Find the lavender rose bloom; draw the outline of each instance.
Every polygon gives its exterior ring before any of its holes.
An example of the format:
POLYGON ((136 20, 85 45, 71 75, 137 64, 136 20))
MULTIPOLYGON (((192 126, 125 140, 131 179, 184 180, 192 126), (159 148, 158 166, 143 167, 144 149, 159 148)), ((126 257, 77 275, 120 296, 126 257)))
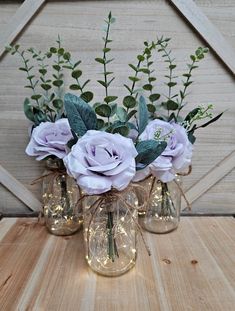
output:
POLYGON ((93 130, 89 130, 72 148, 71 152, 64 158, 64 163, 67 169, 68 174, 76 179, 79 186, 89 195, 96 194, 100 194, 109 191, 112 187, 120 191, 127 187, 134 176, 136 172, 135 158, 137 154, 135 147, 131 139, 123 137, 119 134, 112 134, 93 130))
POLYGON ((43 122, 33 130, 30 141, 26 149, 26 154, 33 156, 37 156, 36 160, 41 160, 48 156, 54 155, 58 158, 63 159, 67 153, 67 144, 69 140, 73 138, 70 128, 68 120, 64 118, 53 123, 51 122, 43 122))
POLYGON ((163 139, 167 141, 167 146, 163 153, 158 157, 145 169, 137 173, 134 180, 136 181, 140 180, 144 178, 152 173, 152 174, 163 182, 167 182, 172 181, 175 177, 175 173, 179 172, 187 167, 191 164, 192 152, 192 145, 188 139, 187 134, 185 128, 178 124, 174 123, 170 123, 157 119, 150 122, 147 126, 145 130, 140 136, 140 140, 156 139, 156 138, 160 140, 163 139))

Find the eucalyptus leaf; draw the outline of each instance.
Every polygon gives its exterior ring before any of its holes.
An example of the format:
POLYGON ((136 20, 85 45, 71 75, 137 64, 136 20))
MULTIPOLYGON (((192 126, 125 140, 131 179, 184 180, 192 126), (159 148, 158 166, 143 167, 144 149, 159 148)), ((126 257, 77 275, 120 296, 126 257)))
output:
POLYGON ((105 123, 103 119, 97 119, 96 128, 97 130, 101 130, 104 126, 105 123))
POLYGON ((133 96, 129 95, 127 96, 125 96, 123 100, 123 105, 127 108, 134 108, 136 105, 136 100, 133 96))
POLYGON ((122 107, 117 107, 116 116, 117 114, 118 119, 122 122, 126 122, 127 118, 127 111, 122 107))
POLYGON ((80 70, 74 70, 71 74, 71 75, 74 79, 78 79, 82 74, 82 71, 80 70))
POLYGON ((89 91, 82 93, 80 96, 84 101, 88 103, 89 102, 93 99, 93 93, 89 91))
POLYGON ((165 149, 167 145, 168 144, 164 141, 148 140, 144 140, 146 141, 141 141, 136 145, 136 149, 138 153, 137 158, 136 156, 136 161, 137 165, 139 163, 143 164, 140 166, 143 168, 150 164, 159 156, 160 156, 165 149))
POLYGON ((98 105, 96 108, 95 106, 95 111, 99 116, 106 117, 110 117, 110 116, 112 112, 112 111, 111 107, 106 104, 102 104, 98 105))
POLYGON ((139 135, 144 131, 148 123, 148 109, 146 103, 146 102, 143 96, 140 96, 139 103, 139 135))
POLYGON ((114 101, 119 97, 116 96, 106 96, 104 99, 104 100, 107 104, 114 101))
POLYGON ((155 93, 157 94, 152 94, 149 96, 149 100, 152 102, 157 101, 160 97, 162 95, 155 93))
POLYGON ((87 130, 96 129, 96 124, 97 120, 96 115, 92 108, 81 98, 69 93, 66 93, 64 97, 64 104, 68 119, 71 127, 74 132, 79 136, 83 136, 87 131, 87 130))
POLYGON ((112 133, 116 134, 114 133, 119 133, 121 135, 125 137, 129 134, 129 127, 125 125, 122 125, 115 127, 112 132, 112 133))
POLYGON ((29 120, 33 122, 35 121, 34 119, 34 115, 32 107, 30 104, 30 102, 28 98, 27 97, 24 101, 24 111, 25 115, 29 120))
POLYGON ((126 120, 129 121, 137 112, 137 110, 134 110, 130 111, 127 115, 127 116, 126 120))

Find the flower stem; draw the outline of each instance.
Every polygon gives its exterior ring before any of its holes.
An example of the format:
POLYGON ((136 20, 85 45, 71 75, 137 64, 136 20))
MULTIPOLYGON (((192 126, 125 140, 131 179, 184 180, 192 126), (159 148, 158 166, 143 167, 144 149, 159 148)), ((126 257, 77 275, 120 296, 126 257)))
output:
POLYGON ((116 243, 113 232, 113 226, 114 228, 113 219, 113 212, 109 211, 107 213, 108 218, 107 222, 107 226, 108 242, 108 256, 112 261, 113 262, 115 261, 115 257, 119 257, 119 256, 116 243))

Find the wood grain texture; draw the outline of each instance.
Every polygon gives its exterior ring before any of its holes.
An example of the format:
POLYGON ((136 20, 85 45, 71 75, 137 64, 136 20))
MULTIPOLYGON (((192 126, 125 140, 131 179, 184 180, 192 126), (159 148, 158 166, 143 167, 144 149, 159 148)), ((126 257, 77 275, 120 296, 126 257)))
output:
POLYGON ((105 311, 119 310, 140 311, 196 311, 200 310, 207 311, 233 311, 235 302, 235 256, 234 252, 235 242, 235 219, 228 217, 197 217, 191 218, 183 217, 178 230, 166 235, 156 235, 144 232, 145 237, 152 251, 152 256, 148 257, 143 245, 139 242, 139 250, 136 267, 121 277, 108 278, 97 275, 88 268, 84 259, 82 231, 70 237, 58 237, 50 235, 43 226, 32 219, 22 219, 14 220, 6 218, 0 221, 0 264, 1 268, 0 281, 0 305, 3 310, 58 310, 105 311))
MULTIPOLYGON (((235 151, 233 151, 219 163, 208 172, 194 185, 189 189, 187 191, 185 194, 189 202, 192 203, 202 195, 215 184, 219 181, 232 170, 234 169, 235 165, 235 151)), ((182 203, 182 209, 186 208, 186 203, 184 200, 182 203)))
MULTIPOLYGON (((117 18, 112 34, 113 39, 112 48, 115 61, 110 69, 115 72, 116 79, 112 85, 111 92, 121 97, 127 94, 123 86, 131 72, 128 68, 128 63, 132 63, 137 55, 142 49, 144 40, 150 40, 161 34, 172 38, 171 46, 178 65, 175 73, 180 75, 185 71, 188 55, 203 43, 192 28, 181 17, 167 1, 154 0, 144 1, 140 0, 126 1, 81 1, 48 1, 41 12, 34 18, 24 30, 18 41, 24 49, 33 46, 41 50, 46 50, 60 33, 64 44, 72 53, 75 58, 82 59, 82 69, 84 73, 84 78, 91 78, 91 87, 96 94, 95 101, 103 99, 103 90, 95 81, 100 78, 99 74, 101 67, 93 60, 100 55, 102 48, 102 34, 101 27, 104 15, 105 17, 110 9, 117 18)), ((235 143, 234 128, 235 109, 234 102, 235 93, 234 80, 211 51, 195 73, 194 80, 185 110, 185 114, 194 107, 199 104, 213 103, 215 107, 215 114, 228 109, 221 120, 206 129, 198 131, 193 160, 193 171, 191 175, 185 178, 183 182, 185 191, 189 190, 198 181, 229 154, 234 150, 235 143)), ((28 90, 24 89, 25 79, 22 72, 16 70, 21 64, 19 59, 7 55, 0 61, 0 161, 2 166, 36 196, 40 200, 40 185, 30 186, 31 181, 40 176, 43 170, 43 165, 25 155, 24 151, 28 141, 28 136, 27 132, 28 122, 24 117, 22 110, 22 104, 25 97, 29 95, 28 90)), ((228 175, 210 189, 193 203, 193 212, 222 212, 230 214, 235 211, 234 201, 235 197, 234 187, 235 171, 231 171, 228 175)), ((218 1, 196 0, 195 2, 209 17, 235 49, 234 32, 234 22, 235 2, 231 0, 218 1)), ((28 209, 4 188, 0 186, 0 212, 9 213, 28 213, 28 209)), ((0 1, 0 28, 5 27, 19 5, 13 1, 0 1)), ((163 62, 156 55, 157 92, 166 92, 164 77, 167 73, 163 62)), ((68 74, 65 81, 71 81, 68 74)), ((177 81, 181 84, 181 76, 177 81)))
POLYGON ((42 209, 42 203, 25 187, 17 180, 7 171, 0 165, 0 183, 5 187, 19 199, 27 206, 32 210, 35 211, 41 211, 42 209))
POLYGON ((27 24, 33 16, 43 4, 46 0, 25 0, 23 3, 9 22, 4 28, 5 29, 1 29, 0 38, 0 57, 1 57, 5 50, 6 46, 12 43, 12 42, 27 24))
POLYGON ((170 0, 174 5, 180 12, 196 30, 217 54, 227 67, 230 69, 235 77, 235 53, 232 47, 230 46, 221 33, 211 22, 208 18, 200 9, 193 0, 170 0))

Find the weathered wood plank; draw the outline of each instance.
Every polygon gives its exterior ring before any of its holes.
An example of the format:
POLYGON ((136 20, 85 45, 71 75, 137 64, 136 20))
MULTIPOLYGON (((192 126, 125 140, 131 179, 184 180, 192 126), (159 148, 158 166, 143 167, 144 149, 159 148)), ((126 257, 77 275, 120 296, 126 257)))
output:
POLYGON ((229 68, 231 72, 235 75, 235 52, 225 39, 221 33, 211 22, 196 4, 193 0, 170 0, 174 5, 203 38, 207 42, 220 58, 225 65, 229 68))
POLYGON ((34 211, 40 211, 42 208, 42 204, 24 185, 17 180, 5 169, 0 165, 0 183, 4 186, 29 207, 31 209, 34 211))
POLYGON ((235 260, 234 250, 235 244, 235 219, 228 217, 197 217, 191 218, 183 217, 178 230, 166 235, 156 235, 145 232, 145 237, 153 254, 149 258, 141 241, 139 245, 139 252, 136 267, 121 277, 109 278, 96 275, 87 267, 84 257, 82 231, 68 237, 58 237, 48 234, 43 226, 37 224, 36 220, 25 219, 17 220, 15 224, 10 219, 5 219, 0 222, 0 263, 1 267, 0 282, 0 303, 4 310, 52 310, 115 311, 131 310, 136 311, 155 311, 159 310, 170 311, 198 310, 209 311, 233 311, 235 302, 235 274, 234 270, 235 260), (8 226, 8 231, 1 236, 2 228, 8 226))
POLYGON ((5 29, 1 29, 0 38, 0 57, 2 56, 5 50, 5 46, 6 46, 12 43, 12 42, 22 30, 32 17, 38 10, 46 0, 25 0, 10 21, 4 28, 5 29))
MULTIPOLYGON (((190 203, 192 203, 197 199, 228 173, 235 167, 235 151, 233 151, 208 172, 194 185, 188 190, 185 194, 190 203)), ((186 206, 186 203, 183 199, 182 204, 182 205, 183 210, 186 206)))

